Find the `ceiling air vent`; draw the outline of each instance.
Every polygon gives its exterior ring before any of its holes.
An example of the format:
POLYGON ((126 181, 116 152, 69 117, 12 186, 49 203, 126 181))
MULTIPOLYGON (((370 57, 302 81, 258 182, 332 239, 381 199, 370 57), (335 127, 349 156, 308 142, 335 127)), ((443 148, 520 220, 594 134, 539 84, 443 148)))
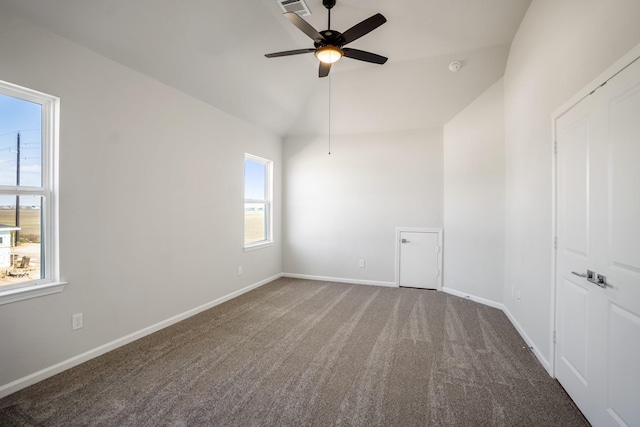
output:
POLYGON ((277 2, 280 6, 284 12, 293 12, 301 16, 305 16, 312 15, 306 3, 302 0, 277 0, 277 2))

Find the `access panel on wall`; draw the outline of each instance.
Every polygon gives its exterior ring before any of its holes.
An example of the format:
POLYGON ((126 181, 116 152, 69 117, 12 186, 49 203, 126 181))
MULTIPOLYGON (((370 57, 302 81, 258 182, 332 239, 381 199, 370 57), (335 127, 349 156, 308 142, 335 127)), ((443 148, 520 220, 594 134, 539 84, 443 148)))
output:
POLYGON ((399 228, 396 230, 397 246, 396 281, 398 286, 429 289, 441 289, 442 254, 442 229, 423 229, 399 228))

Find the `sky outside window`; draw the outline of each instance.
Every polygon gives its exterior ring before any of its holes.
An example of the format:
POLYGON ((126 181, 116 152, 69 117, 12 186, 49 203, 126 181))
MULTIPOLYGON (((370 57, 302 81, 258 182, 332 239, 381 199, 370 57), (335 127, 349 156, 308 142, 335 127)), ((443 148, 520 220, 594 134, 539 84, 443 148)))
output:
POLYGON ((262 163, 246 159, 245 162, 245 199, 258 200, 266 200, 266 165, 262 163))
MULTIPOLYGON (((20 133, 20 186, 42 186, 42 161, 41 157, 42 143, 41 135, 42 117, 42 105, 0 94, 0 185, 17 185, 17 174, 18 158, 17 147, 18 133, 20 133)), ((21 205, 25 205, 26 201, 21 201, 21 205)))

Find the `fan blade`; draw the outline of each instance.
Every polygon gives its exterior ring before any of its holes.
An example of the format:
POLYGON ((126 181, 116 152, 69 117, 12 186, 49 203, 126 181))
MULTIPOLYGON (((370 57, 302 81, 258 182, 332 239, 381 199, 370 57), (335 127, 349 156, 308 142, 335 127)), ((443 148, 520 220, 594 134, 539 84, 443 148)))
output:
POLYGON ((355 40, 367 34, 386 22, 386 18, 381 14, 379 13, 359 23, 347 30, 342 34, 342 45, 353 42, 355 40))
POLYGON ((331 66, 333 64, 328 63, 325 63, 320 61, 319 70, 319 76, 320 78, 328 76, 329 72, 330 72, 331 66))
POLYGON ((378 64, 383 64, 387 62, 388 58, 383 56, 368 52, 356 49, 348 48, 343 48, 344 56, 350 58, 362 61, 378 64))
POLYGON ((283 16, 290 22, 312 39, 317 42, 324 41, 325 39, 321 34, 306 21, 294 12, 286 12, 283 16))
POLYGON ((307 53, 315 52, 316 49, 312 48, 307 48, 309 49, 301 49, 285 51, 266 54, 265 53, 265 57, 270 58, 286 56, 302 54, 307 53))

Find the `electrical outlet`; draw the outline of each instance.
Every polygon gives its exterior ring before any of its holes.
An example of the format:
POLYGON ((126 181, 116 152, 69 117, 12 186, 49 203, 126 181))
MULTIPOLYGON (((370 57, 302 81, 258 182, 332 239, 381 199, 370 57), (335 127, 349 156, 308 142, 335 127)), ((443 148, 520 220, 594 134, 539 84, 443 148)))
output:
POLYGON ((365 261, 364 259, 360 259, 359 262, 359 266, 360 268, 364 268, 365 266, 365 261))
POLYGON ((77 313, 79 314, 74 314, 72 317, 72 330, 76 330, 82 328, 83 326, 83 313, 77 313))
POLYGON ((238 266, 238 276, 242 276, 243 274, 243 268, 242 266, 238 266))

